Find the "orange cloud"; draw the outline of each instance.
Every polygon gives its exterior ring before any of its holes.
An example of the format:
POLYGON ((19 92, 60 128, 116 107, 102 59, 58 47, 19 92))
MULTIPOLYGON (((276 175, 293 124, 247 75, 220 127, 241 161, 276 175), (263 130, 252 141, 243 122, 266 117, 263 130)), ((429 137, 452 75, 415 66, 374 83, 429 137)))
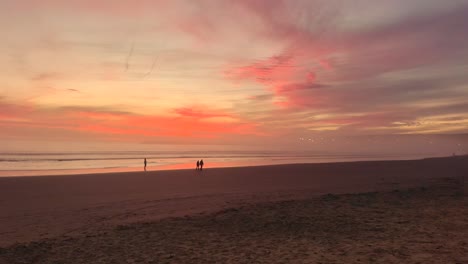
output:
POLYGON ((184 108, 180 108, 174 109, 174 112, 179 115, 183 117, 196 118, 200 119, 220 117, 233 117, 233 115, 224 112, 219 110, 215 111, 212 109, 208 109, 208 110, 202 107, 182 107, 184 108))
POLYGON ((79 107, 69 107, 54 109, 45 109, 35 106, 33 111, 22 111, 14 105, 1 104, 0 109, 15 109, 7 114, 5 113, 0 116, 0 123, 6 127, 13 127, 17 129, 30 130, 28 134, 37 129, 59 129, 64 136, 69 132, 78 132, 100 138, 118 135, 122 140, 138 140, 162 137, 175 139, 180 138, 190 138, 194 140, 206 138, 214 139, 228 135, 261 135, 256 124, 242 120, 234 115, 207 108, 203 111, 186 107, 175 109, 176 116, 170 114, 166 115, 142 115, 131 113, 114 111, 110 109, 106 109, 79 107))

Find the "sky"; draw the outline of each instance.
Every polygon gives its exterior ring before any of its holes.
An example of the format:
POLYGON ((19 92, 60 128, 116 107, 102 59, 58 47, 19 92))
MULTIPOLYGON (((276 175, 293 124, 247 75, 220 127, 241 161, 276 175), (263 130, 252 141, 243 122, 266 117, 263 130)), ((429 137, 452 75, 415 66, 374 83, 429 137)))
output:
POLYGON ((5 151, 115 149, 193 149, 202 148, 225 149, 292 149, 330 151, 358 151, 362 150, 399 151, 425 150, 462 153, 468 150, 468 0, 357 0, 353 1, 335 0, 228 0, 224 1, 142 0, 0 0, 0 31, 3 35, 0 50, 0 142, 5 151))

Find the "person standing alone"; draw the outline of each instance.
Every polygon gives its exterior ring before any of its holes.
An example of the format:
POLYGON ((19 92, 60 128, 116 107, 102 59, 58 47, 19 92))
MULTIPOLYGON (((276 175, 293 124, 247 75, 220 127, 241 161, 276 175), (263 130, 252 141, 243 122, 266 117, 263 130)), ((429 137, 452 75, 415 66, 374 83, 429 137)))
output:
POLYGON ((144 171, 146 171, 147 163, 147 161, 145 157, 144 159, 144 171))

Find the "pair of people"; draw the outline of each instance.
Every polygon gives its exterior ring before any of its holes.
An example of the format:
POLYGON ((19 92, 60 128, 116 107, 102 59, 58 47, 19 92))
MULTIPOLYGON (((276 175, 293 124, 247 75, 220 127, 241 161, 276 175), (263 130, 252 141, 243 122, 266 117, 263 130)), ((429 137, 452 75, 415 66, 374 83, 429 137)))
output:
POLYGON ((204 163, 202 158, 199 162, 197 159, 196 166, 196 170, 203 170, 204 163))

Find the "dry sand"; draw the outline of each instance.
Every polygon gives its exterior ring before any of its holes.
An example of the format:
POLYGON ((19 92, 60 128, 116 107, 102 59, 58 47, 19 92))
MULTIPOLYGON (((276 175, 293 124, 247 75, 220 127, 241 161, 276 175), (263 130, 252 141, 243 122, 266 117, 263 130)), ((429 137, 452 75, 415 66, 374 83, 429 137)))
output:
POLYGON ((468 204, 463 177, 468 175, 468 157, 456 157, 413 161, 358 162, 349 163, 286 165, 237 168, 209 169, 200 173, 193 171, 176 171, 49 177, 0 178, 0 263, 278 263, 349 263, 353 262, 408 263, 468 263, 468 204))

